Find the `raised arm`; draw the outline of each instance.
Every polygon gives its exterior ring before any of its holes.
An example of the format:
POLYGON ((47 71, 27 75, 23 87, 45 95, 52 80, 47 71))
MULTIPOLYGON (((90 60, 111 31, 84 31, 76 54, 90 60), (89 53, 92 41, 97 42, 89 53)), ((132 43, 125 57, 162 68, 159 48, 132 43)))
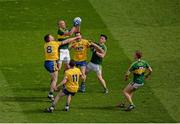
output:
POLYGON ((99 46, 95 43, 93 42, 91 42, 91 46, 95 48, 97 52, 98 50, 100 53, 104 53, 105 51, 99 46))
POLYGON ((93 46, 96 50, 96 55, 102 58, 104 58, 106 54, 106 51, 104 50, 99 46, 95 43, 91 42, 91 46, 93 46))
POLYGON ((69 34, 71 36, 73 33, 80 32, 80 26, 73 26, 72 29, 68 32, 68 36, 69 34))
POLYGON ((65 40, 61 42, 61 45, 63 45, 74 41, 81 38, 81 34, 80 36, 78 36, 71 38, 65 40))
POLYGON ((106 52, 103 53, 97 52, 96 53, 99 57, 104 58, 106 54, 106 52))

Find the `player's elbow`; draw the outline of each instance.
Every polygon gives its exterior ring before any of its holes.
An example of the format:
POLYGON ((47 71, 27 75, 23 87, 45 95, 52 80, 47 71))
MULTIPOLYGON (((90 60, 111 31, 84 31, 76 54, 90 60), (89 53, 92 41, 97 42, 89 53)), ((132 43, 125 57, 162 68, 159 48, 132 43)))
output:
POLYGON ((103 54, 101 54, 101 58, 104 58, 105 57, 105 53, 103 54))
POLYGON ((105 56, 106 55, 101 55, 101 58, 104 58, 105 56))
POLYGON ((151 67, 148 69, 151 74, 152 72, 153 71, 151 67))
POLYGON ((100 54, 97 55, 101 58, 104 58, 104 55, 100 54))

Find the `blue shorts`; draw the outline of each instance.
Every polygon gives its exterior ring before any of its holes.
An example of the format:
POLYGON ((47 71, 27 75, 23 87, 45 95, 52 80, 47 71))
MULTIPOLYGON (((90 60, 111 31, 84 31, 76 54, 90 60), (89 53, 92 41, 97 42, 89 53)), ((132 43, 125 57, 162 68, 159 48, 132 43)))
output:
POLYGON ((75 94, 75 93, 70 92, 64 88, 62 89, 64 90, 62 90, 65 95, 70 96, 68 95, 74 96, 75 94))
POLYGON ((75 63, 76 67, 81 66, 79 67, 83 66, 86 66, 87 64, 87 62, 85 61, 75 61, 75 63))
POLYGON ((57 61, 45 61, 44 64, 44 66, 48 72, 52 73, 58 70, 57 65, 57 61))

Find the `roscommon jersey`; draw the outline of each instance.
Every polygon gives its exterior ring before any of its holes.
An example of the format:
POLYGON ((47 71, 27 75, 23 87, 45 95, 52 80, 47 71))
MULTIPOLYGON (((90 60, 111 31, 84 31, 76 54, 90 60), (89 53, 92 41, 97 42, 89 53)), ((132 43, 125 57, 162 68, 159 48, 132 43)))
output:
POLYGON ((61 44, 61 42, 55 41, 49 41, 51 42, 46 42, 44 45, 45 60, 52 60, 52 61, 60 59, 59 58, 59 54, 58 49, 61 44))
POLYGON ((77 42, 72 43, 72 47, 74 50, 74 56, 73 57, 74 61, 86 61, 87 59, 88 48, 89 48, 91 44, 90 43, 89 41, 85 39, 81 39, 80 41, 75 41, 77 42))
POLYGON ((64 86, 65 86, 66 90, 70 91, 68 92, 76 93, 78 91, 79 85, 79 79, 82 74, 79 68, 73 67, 75 68, 71 68, 65 71, 65 76, 67 77, 67 81, 64 86))

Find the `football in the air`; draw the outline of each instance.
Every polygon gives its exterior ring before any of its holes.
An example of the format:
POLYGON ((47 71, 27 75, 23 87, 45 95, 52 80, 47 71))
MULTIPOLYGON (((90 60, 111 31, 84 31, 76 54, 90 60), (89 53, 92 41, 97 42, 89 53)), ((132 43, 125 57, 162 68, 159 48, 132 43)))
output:
POLYGON ((82 20, 81 19, 80 17, 76 17, 76 19, 75 17, 73 21, 74 25, 75 26, 79 26, 80 25, 82 20))

